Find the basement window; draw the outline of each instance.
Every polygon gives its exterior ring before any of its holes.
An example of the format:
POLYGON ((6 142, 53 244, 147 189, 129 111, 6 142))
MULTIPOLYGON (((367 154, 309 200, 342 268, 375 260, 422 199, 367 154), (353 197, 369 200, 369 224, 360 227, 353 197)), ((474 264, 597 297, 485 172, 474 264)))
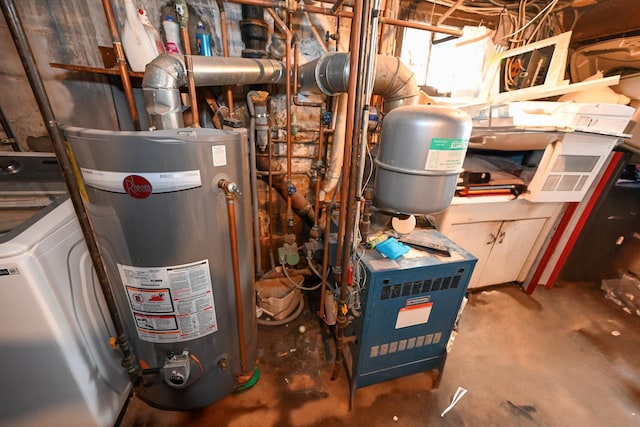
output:
POLYGON ((491 37, 493 32, 484 27, 473 27, 465 26, 463 30, 463 37, 457 38, 416 29, 404 28, 400 58, 414 73, 418 84, 422 90, 432 97, 477 98, 482 87, 484 70, 494 52, 493 43, 491 37))

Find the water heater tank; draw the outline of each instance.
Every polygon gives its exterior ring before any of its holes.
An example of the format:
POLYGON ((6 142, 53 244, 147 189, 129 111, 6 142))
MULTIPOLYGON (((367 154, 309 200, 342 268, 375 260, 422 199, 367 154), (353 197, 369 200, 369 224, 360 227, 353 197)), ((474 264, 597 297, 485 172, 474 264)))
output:
POLYGON ((64 128, 65 138, 69 142, 84 185, 88 213, 96 234, 114 298, 133 352, 146 372, 135 390, 136 395, 154 407, 172 410, 191 410, 209 405, 240 387, 246 386, 257 361, 257 324, 255 316, 255 302, 250 188, 246 132, 205 129, 177 129, 148 132, 116 132, 75 128, 64 128), (241 299, 235 297, 227 201, 218 186, 220 180, 235 182, 241 193, 234 200, 240 273, 241 299), (246 361, 243 367, 242 345, 246 361))
POLYGON ((472 124, 470 116, 465 111, 445 106, 420 105, 399 107, 393 110, 384 117, 381 134, 379 153, 375 161, 377 166, 376 170, 374 204, 379 209, 393 213, 410 214, 424 214, 437 212, 446 208, 451 202, 462 166, 471 132, 472 124))

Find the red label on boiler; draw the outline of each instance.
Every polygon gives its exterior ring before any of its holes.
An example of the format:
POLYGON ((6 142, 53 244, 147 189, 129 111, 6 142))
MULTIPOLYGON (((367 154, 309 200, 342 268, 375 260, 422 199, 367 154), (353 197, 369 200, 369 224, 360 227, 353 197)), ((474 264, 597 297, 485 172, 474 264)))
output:
POLYGON ((128 193, 131 197, 139 199, 143 199, 149 197, 152 193, 152 186, 150 182, 145 178, 141 176, 137 175, 130 175, 125 177, 123 181, 123 187, 126 193, 128 193))

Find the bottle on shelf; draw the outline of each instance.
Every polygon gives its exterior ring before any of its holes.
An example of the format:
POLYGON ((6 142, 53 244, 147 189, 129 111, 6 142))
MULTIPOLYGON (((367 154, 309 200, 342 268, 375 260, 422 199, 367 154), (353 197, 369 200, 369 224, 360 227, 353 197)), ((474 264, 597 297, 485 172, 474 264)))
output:
POLYGON ((153 41, 153 43, 156 48, 156 56, 160 54, 165 52, 163 40, 160 34, 150 21, 148 16, 146 10, 139 8, 138 11, 139 17, 143 24, 149 39, 153 41))
POLYGON ((211 35, 203 23, 199 20, 197 27, 195 35, 196 41, 196 51, 198 55, 207 56, 213 56, 213 52, 211 39, 211 35))
POLYGON ((132 71, 139 72, 144 72, 147 64, 157 57, 160 52, 152 36, 150 37, 141 18, 141 15, 132 0, 125 0, 125 20, 122 32, 122 42, 124 51, 132 71))
POLYGON ((164 29, 166 42, 165 47, 166 53, 173 54, 182 54, 179 24, 178 24, 173 16, 169 15, 163 22, 163 27, 164 29))

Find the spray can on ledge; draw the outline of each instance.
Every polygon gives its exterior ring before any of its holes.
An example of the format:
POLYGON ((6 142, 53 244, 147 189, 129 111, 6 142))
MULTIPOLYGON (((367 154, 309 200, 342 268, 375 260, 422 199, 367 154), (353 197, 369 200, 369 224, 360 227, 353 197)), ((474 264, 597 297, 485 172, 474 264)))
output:
POLYGON ((163 22, 163 27, 165 34, 166 43, 165 45, 166 53, 173 54, 182 54, 180 34, 180 30, 178 24, 173 16, 169 15, 163 22))
POLYGON ((213 56, 213 53, 211 39, 211 35, 203 23, 199 20, 197 27, 195 35, 196 41, 196 50, 198 55, 207 56, 213 56))

